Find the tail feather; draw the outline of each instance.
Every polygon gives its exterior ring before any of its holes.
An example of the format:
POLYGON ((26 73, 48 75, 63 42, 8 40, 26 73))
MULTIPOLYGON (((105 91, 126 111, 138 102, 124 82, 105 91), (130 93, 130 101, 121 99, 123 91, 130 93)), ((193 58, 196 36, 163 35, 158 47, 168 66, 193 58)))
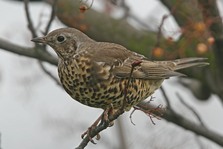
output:
POLYGON ((184 59, 180 59, 174 60, 175 65, 176 63, 176 68, 175 66, 174 70, 178 70, 187 68, 196 66, 200 67, 205 66, 210 64, 208 62, 204 62, 208 59, 206 58, 182 58, 184 59))

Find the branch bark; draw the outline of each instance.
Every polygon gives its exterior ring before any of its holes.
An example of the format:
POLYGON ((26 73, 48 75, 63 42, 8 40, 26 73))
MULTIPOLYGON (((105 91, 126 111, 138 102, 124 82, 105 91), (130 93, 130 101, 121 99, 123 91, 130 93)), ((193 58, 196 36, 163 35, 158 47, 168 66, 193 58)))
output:
POLYGON ((38 60, 43 60, 41 61, 47 62, 53 65, 57 65, 58 61, 57 58, 53 57, 50 55, 49 55, 43 51, 42 53, 40 48, 38 51, 39 51, 39 52, 34 48, 20 46, 5 40, 0 38, 0 48, 3 50, 7 51, 20 55, 32 58, 34 58, 38 60))
MULTIPOLYGON (((168 121, 181 127, 200 136, 202 136, 216 143, 221 146, 223 146, 223 136, 214 132, 215 131, 210 130, 202 125, 199 125, 187 119, 173 111, 167 108, 163 116, 161 117, 168 121)), ((137 106, 143 109, 148 110, 150 110, 156 108, 146 102, 142 102, 137 105, 137 106)), ((158 113, 153 113, 156 114, 159 116, 161 115, 158 113)))

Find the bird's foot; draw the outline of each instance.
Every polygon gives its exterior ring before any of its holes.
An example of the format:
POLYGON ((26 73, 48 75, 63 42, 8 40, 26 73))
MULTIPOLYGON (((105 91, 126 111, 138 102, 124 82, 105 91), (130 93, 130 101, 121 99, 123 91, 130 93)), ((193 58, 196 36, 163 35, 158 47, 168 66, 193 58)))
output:
MULTIPOLYGON (((109 128, 110 127, 114 125, 114 121, 111 121, 110 123, 109 116, 111 114, 113 114, 113 106, 109 106, 111 107, 105 109, 104 111, 91 126, 81 135, 82 140, 85 136, 89 138, 90 141, 94 144, 96 144, 92 137, 91 136, 92 131, 99 125, 97 124, 101 125, 106 124, 108 124, 109 128), (100 121, 100 124, 99 123, 100 121)), ((99 133, 97 134, 96 135, 96 140, 99 140, 101 138, 99 133)))
MULTIPOLYGON (((96 127, 100 121, 102 117, 103 113, 102 115, 100 115, 94 123, 81 135, 82 140, 86 135, 88 137, 90 141, 94 144, 96 144, 91 136, 91 133, 96 127)), ((97 134, 96 136, 96 140, 99 140, 100 138, 100 134, 97 134)))
POLYGON ((110 127, 114 125, 114 121, 110 121, 109 118, 109 116, 114 114, 114 110, 113 105, 110 105, 110 107, 106 108, 103 113, 102 115, 104 116, 101 118, 101 124, 106 123, 108 123, 109 128, 110 127))

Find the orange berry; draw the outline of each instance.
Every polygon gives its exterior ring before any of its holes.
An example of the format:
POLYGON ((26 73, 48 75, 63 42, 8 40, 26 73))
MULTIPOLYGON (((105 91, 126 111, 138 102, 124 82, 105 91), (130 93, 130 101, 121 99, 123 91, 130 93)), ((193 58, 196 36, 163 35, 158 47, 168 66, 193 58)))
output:
POLYGON ((204 32, 206 28, 206 25, 202 22, 197 22, 199 23, 195 23, 194 28, 196 31, 200 32, 204 32))
POLYGON ((213 37, 209 37, 207 40, 207 41, 209 45, 213 45, 215 41, 215 38, 213 37))
POLYGON ((164 49, 160 48, 161 47, 157 47, 153 49, 153 55, 156 57, 162 57, 164 54, 164 49))
POLYGON ((197 43, 197 49, 196 49, 198 53, 199 54, 203 54, 207 52, 208 50, 208 49, 207 45, 203 43, 199 43, 198 45, 197 43))

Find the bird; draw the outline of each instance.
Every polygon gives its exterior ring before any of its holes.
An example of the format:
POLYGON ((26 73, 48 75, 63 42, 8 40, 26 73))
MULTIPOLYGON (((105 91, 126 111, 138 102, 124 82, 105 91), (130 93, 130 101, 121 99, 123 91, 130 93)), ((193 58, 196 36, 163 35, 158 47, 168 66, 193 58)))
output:
POLYGON ((125 110, 128 111, 131 107, 144 100, 152 94, 159 88, 164 80, 165 79, 176 76, 184 76, 184 74, 175 71, 182 69, 195 66, 202 66, 207 65, 206 58, 185 58, 169 61, 151 61, 143 55, 133 52, 118 44, 106 42, 99 42, 95 41, 82 32, 74 28, 61 28, 50 32, 47 36, 33 38, 31 41, 38 43, 47 44, 52 47, 58 56, 59 60, 58 67, 58 72, 61 83, 67 93, 75 100, 85 105, 92 107, 105 109, 111 105, 116 109, 120 108, 123 103, 125 88, 132 72, 128 88, 128 93, 126 98, 128 102, 125 106, 125 110), (133 66, 134 62, 136 66, 133 66))
POLYGON ((176 71, 190 67, 208 65, 205 58, 191 57, 193 58, 184 58, 166 61, 152 61, 140 54, 131 51, 119 44, 106 42, 98 42, 92 39, 82 32, 74 28, 59 28, 42 37, 33 38, 31 41, 49 45, 55 52, 58 56, 59 61, 58 64, 58 72, 61 83, 66 92, 75 100, 83 104, 91 107, 100 108, 105 110, 111 107, 114 109, 124 108, 124 111, 128 111, 133 107, 153 94, 161 85, 165 79, 176 76, 184 76, 184 74, 176 71))

